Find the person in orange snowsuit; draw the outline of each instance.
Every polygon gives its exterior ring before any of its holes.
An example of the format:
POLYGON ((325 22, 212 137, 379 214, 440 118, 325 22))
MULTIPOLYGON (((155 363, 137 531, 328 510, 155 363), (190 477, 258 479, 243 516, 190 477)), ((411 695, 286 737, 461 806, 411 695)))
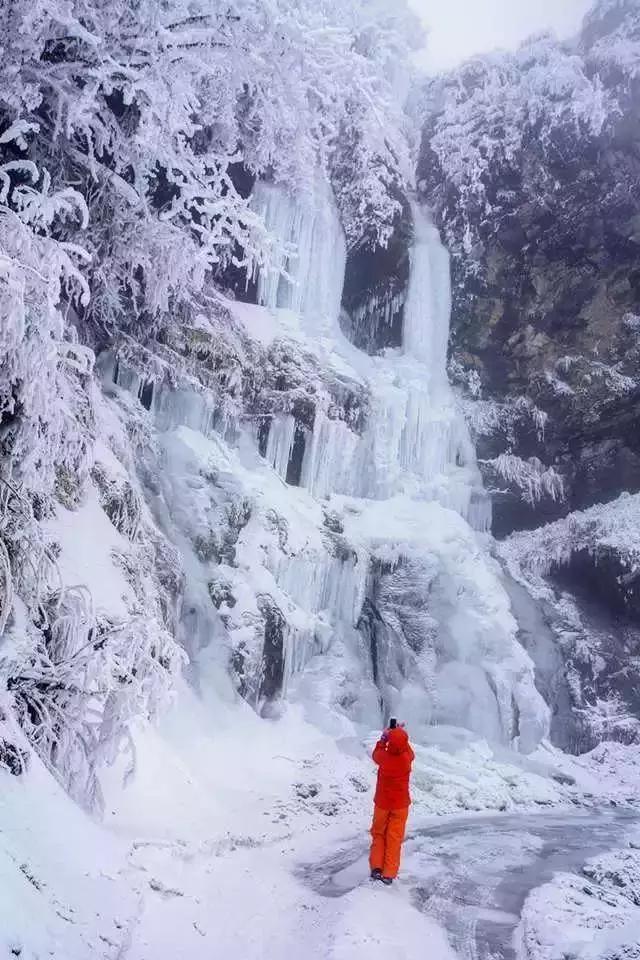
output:
POLYGON ((371 830, 372 841, 369 860, 372 879, 380 880, 387 885, 391 884, 398 874, 401 856, 401 845, 404 839, 410 803, 409 782, 412 764, 415 756, 404 727, 395 727, 384 731, 373 752, 373 760, 378 766, 377 786, 374 801, 374 812, 371 830))

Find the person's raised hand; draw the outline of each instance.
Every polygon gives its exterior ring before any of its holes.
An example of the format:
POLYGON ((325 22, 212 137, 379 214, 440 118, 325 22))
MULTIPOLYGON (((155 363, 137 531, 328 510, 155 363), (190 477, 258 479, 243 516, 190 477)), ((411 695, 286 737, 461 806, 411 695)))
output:
POLYGON ((388 729, 384 729, 381 734, 380 739, 381 741, 386 742, 387 742, 389 736, 389 732, 388 729))

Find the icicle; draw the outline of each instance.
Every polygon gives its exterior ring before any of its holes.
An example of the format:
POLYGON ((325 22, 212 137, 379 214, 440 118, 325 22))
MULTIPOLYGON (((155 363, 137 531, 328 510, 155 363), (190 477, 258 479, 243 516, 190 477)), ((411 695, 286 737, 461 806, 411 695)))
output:
POLYGON ((304 628, 299 628, 287 622, 284 629, 283 645, 284 649, 284 671, 282 691, 282 696, 286 698, 291 680, 297 674, 301 673, 313 655, 316 647, 314 630, 308 627, 304 628))
POLYGON ((412 206, 414 221, 414 241, 411 251, 411 269, 408 293, 405 305, 403 345, 405 353, 423 362, 427 368, 428 378, 427 382, 432 395, 448 386, 446 367, 451 307, 450 270, 449 254, 442 244, 437 230, 417 204, 412 206))
POLYGON ((205 436, 209 436, 217 424, 217 417, 216 408, 213 402, 212 394, 184 388, 173 389, 163 384, 153 391, 151 409, 155 416, 158 428, 162 431, 172 430, 182 426, 201 432, 205 436))
POLYGON ((294 444, 296 425, 295 417, 289 415, 274 417, 270 427, 267 444, 266 459, 282 479, 286 480, 289 461, 294 444))
POLYGON ((341 303, 346 261, 346 241, 336 210, 331 189, 324 178, 318 173, 312 194, 293 198, 281 187, 263 182, 257 183, 252 196, 252 204, 264 218, 267 229, 279 239, 284 251, 280 259, 267 270, 261 270, 258 279, 258 301, 271 309, 286 308, 306 318, 327 318, 337 322, 341 303))
POLYGON ((280 553, 270 560, 269 566, 279 586, 305 613, 314 614, 326 613, 332 621, 354 626, 357 622, 364 597, 368 572, 367 557, 354 554, 347 558, 334 557, 328 552, 324 551, 316 555, 292 556, 280 553))
POLYGON ((142 378, 139 373, 119 359, 114 368, 114 382, 120 387, 138 397, 142 382, 142 378))
POLYGON ((358 480, 354 475, 353 465, 359 439, 342 421, 329 418, 322 407, 318 407, 316 414, 311 442, 307 446, 303 462, 301 483, 311 494, 319 499, 330 496, 333 492, 348 493, 354 492, 354 481, 358 480))

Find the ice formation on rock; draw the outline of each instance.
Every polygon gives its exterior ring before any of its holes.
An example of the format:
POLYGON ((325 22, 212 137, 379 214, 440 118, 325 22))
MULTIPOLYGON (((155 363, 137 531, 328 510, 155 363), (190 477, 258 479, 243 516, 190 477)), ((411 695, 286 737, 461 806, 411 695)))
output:
MULTIPOLYGON (((376 357, 363 353, 347 340, 338 322, 345 267, 345 241, 329 186, 318 178, 313 196, 292 197, 280 186, 258 183, 253 199, 286 255, 258 280, 259 305, 229 304, 250 342, 296 361, 273 380, 273 413, 262 412, 257 424, 240 390, 233 427, 210 389, 166 380, 148 387, 148 374, 134 374, 120 361, 110 377, 137 395, 154 420, 159 442, 157 512, 184 554, 188 584, 181 629, 196 664, 215 660, 222 674, 229 666, 237 688, 259 711, 271 713, 282 699, 298 699, 315 722, 337 734, 346 718, 370 728, 391 709, 407 718, 417 732, 432 722, 464 727, 490 739, 532 750, 548 732, 548 710, 534 686, 532 663, 516 639, 517 629, 497 566, 481 543, 490 522, 490 505, 482 486, 472 443, 446 374, 450 294, 449 257, 426 213, 414 206, 415 229, 402 347, 376 357), (318 381, 300 382, 302 358, 310 358, 335 383, 349 385, 341 401, 318 381), (357 416, 352 409, 355 388, 368 401, 357 416)), ((246 396, 261 390, 256 380, 246 396)))
MULTIPOLYGON (((276 266, 287 270, 293 284, 282 278, 277 286, 271 273, 259 275, 259 299, 273 311, 289 308, 301 321, 292 327, 306 345, 320 339, 329 363, 347 364, 353 375, 368 383, 373 405, 362 438, 317 404, 312 432, 305 431, 301 484, 317 497, 327 497, 335 493, 378 499, 402 492, 418 498, 435 499, 463 514, 478 529, 488 529, 491 505, 483 490, 465 420, 458 410, 445 372, 450 312, 449 259, 436 230, 424 212, 414 205, 415 237, 411 258, 411 272, 406 306, 403 350, 388 351, 384 357, 370 357, 355 349, 343 336, 337 320, 345 265, 344 242, 335 207, 326 187, 319 189, 313 200, 297 202, 278 187, 258 184, 256 206, 264 210, 269 228, 275 232, 283 247, 297 244, 300 254, 276 266)), ((286 479, 285 455, 293 453, 295 428, 290 418, 273 418, 266 457, 286 479)))
POLYGON ((281 187, 261 181, 257 183, 252 196, 253 206, 261 214, 268 230, 280 241, 282 254, 269 268, 260 272, 258 283, 258 301, 271 309, 286 308, 301 316, 318 316, 337 317, 341 301, 346 259, 346 241, 335 208, 331 191, 325 180, 318 175, 313 193, 300 202, 281 187))

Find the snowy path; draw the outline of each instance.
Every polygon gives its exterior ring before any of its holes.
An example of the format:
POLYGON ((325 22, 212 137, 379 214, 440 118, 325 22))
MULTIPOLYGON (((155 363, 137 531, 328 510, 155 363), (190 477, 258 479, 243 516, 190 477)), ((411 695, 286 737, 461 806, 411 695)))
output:
MULTIPOLYGON (((464 819, 412 831, 405 847, 401 889, 407 892, 413 905, 443 926, 458 957, 476 960, 511 960, 516 956, 513 939, 525 899, 532 890, 547 882, 558 872, 578 869, 591 857, 617 846, 624 846, 627 829, 638 821, 633 815, 618 811, 602 813, 522 814, 464 819)), ((303 870, 305 880, 321 895, 336 898, 346 895, 360 883, 367 866, 364 849, 362 843, 303 870)))

